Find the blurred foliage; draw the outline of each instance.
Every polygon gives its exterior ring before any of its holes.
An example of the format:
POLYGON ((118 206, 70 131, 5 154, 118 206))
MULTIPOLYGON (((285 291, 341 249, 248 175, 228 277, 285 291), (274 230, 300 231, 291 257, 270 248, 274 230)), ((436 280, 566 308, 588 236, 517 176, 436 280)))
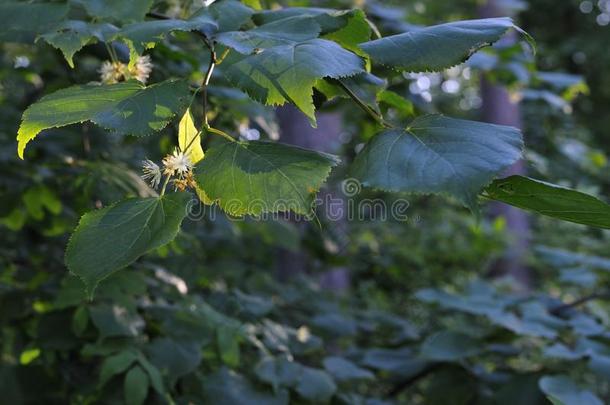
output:
MULTIPOLYGON (((512 280, 490 277, 510 238, 504 218, 475 219, 460 206, 429 197, 409 197, 408 221, 383 220, 367 214, 362 220, 339 224, 321 216, 319 225, 277 221, 231 220, 218 211, 203 213, 198 220, 189 222, 177 239, 99 284, 95 301, 88 301, 81 282, 68 274, 63 263, 64 245, 82 213, 128 196, 149 196, 151 191, 139 176, 140 160, 167 154, 176 135, 171 129, 137 143, 128 137, 109 135, 90 125, 59 128, 33 145, 28 163, 16 159, 14 138, 22 111, 44 92, 97 79, 100 62, 107 58, 103 45, 90 45, 73 58, 79 69, 69 69, 59 52, 45 44, 2 43, 0 57, 0 388, 3 403, 144 403, 277 404, 293 403, 394 404, 594 404, 610 401, 610 312, 608 232, 540 217, 533 219, 533 243, 528 262, 535 283, 525 288, 512 280), (300 251, 308 257, 308 272, 280 282, 276 274, 286 251, 300 251), (324 288, 323 277, 338 268, 349 274, 350 288, 340 291, 324 288)), ((516 97, 523 97, 524 127, 534 151, 528 157, 529 169, 548 179, 599 193, 607 192, 606 137, 610 63, 605 52, 609 28, 597 25, 593 15, 579 12, 580 1, 531 0, 519 17, 539 45, 538 68, 512 48, 496 47, 482 58, 439 74, 392 76, 380 107, 387 118, 412 117, 414 112, 447 112, 475 119, 480 109, 479 81, 482 74, 509 85, 516 97), (391 92, 407 97, 412 104, 395 101, 391 92), (584 76, 551 75, 548 71, 584 76)), ((397 32, 412 24, 427 24, 476 16, 476 1, 366 2, 367 11, 383 32, 397 32)), ((270 139, 278 134, 273 110, 251 102, 219 80, 210 90, 214 112, 227 126, 248 121, 270 139)), ((152 75, 187 74, 200 81, 208 60, 185 33, 171 39, 181 43, 180 49, 168 41, 149 51, 156 65, 152 75)), ((375 130, 358 109, 346 113, 344 155, 348 161, 375 130)), ((350 7, 353 1, 302 1, 281 4, 350 7)), ((369 191, 356 198, 392 201, 398 197, 369 191)), ((344 110, 344 106, 331 102, 325 108, 344 110)))

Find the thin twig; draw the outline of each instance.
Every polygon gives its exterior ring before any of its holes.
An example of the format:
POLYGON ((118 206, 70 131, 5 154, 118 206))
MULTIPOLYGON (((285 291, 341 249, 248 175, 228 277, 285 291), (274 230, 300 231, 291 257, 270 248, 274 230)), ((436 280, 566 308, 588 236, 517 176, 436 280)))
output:
POLYGON ((216 53, 214 48, 211 44, 207 44, 210 50, 210 61, 207 72, 204 79, 202 83, 201 90, 203 98, 203 104, 204 128, 209 126, 208 122, 207 113, 208 107, 207 92, 207 88, 209 84, 215 68, 216 64, 216 53))
POLYGON ((593 300, 602 299, 610 299, 610 292, 604 292, 602 293, 594 293, 587 296, 582 297, 570 303, 559 305, 549 310, 552 315, 559 316, 564 312, 570 309, 577 307, 586 303, 593 300))
POLYGON ((434 363, 424 368, 419 372, 395 386, 388 394, 387 397, 394 397, 398 396, 401 392, 419 380, 427 376, 441 367, 441 363, 434 363))
POLYGON ((350 89, 340 80, 332 80, 342 88, 345 92, 358 106, 375 120, 379 124, 384 127, 389 128, 392 126, 386 122, 381 115, 376 112, 372 109, 364 102, 350 89))

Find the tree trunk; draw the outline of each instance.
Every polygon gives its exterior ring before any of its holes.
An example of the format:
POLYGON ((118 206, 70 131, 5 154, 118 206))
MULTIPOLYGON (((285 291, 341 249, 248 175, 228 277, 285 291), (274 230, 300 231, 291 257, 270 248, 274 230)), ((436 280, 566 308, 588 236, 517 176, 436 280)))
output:
MULTIPOLYGON (((290 104, 276 109, 280 128, 280 142, 319 151, 330 153, 337 153, 341 147, 342 117, 340 113, 317 113, 317 120, 318 128, 313 128, 304 114, 290 104)), ((293 252, 280 248, 277 255, 278 263, 277 275, 280 280, 285 281, 298 275, 306 273, 310 266, 310 259, 305 251, 293 252)), ((349 285, 349 276, 346 269, 339 269, 329 270, 320 277, 322 287, 338 291, 345 290, 349 285)), ((343 227, 347 224, 339 222, 332 223, 336 227, 343 227)), ((322 191, 319 197, 323 200, 327 192, 322 191)), ((303 226, 299 225, 302 231, 303 226)))
MULTIPOLYGON (((509 275, 518 281, 522 287, 527 289, 531 284, 531 273, 525 264, 525 257, 529 251, 530 239, 530 225, 528 215, 523 211, 501 203, 492 203, 490 211, 493 217, 505 217, 507 228, 510 237, 509 246, 502 259, 497 262, 492 271, 492 276, 498 276, 509 275)), ((491 83, 483 78, 481 82, 482 108, 482 120, 491 123, 511 126, 521 128, 522 124, 518 102, 512 101, 506 87, 491 83)), ((496 17, 506 15, 500 6, 498 0, 489 0, 487 4, 480 8, 480 14, 482 18, 496 17)), ((523 161, 519 161, 505 172, 504 175, 525 174, 525 165, 523 161)), ((503 40, 510 43, 516 41, 516 33, 511 33, 503 40)))

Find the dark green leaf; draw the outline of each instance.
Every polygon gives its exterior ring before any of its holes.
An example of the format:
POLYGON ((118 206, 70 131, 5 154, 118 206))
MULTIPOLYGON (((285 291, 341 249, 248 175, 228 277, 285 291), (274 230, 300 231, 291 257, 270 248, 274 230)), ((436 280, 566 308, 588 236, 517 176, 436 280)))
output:
POLYGON ((610 206, 606 203, 593 196, 573 190, 522 176, 512 176, 504 179, 498 179, 485 189, 485 196, 520 208, 562 220, 600 228, 610 228, 610 206))
POLYGON ((566 376, 559 375, 557 376, 545 376, 539 380, 539 387, 549 398, 555 405, 581 405, 585 404, 590 405, 602 405, 603 403, 597 396, 590 391, 581 388, 574 383, 571 379, 566 376))
POLYGON ((359 367, 353 363, 341 357, 326 357, 323 362, 325 369, 338 380, 342 381, 357 380, 366 380, 373 379, 374 377, 373 373, 365 369, 359 367))
POLYGON ((418 28, 408 32, 383 38, 360 44, 360 48, 370 55, 374 62, 413 72, 437 71, 452 67, 465 61, 476 51, 497 41, 511 28, 516 28, 511 18, 489 18, 487 19, 460 21, 422 28, 418 28))
POLYGON ((208 35, 213 34, 218 28, 217 24, 208 13, 201 12, 195 15, 188 20, 182 20, 174 19, 147 21, 131 24, 124 27, 114 36, 114 39, 121 38, 135 50, 138 54, 142 54, 145 49, 153 48, 155 43, 159 42, 169 33, 175 31, 189 31, 198 30, 208 35))
POLYGON ((74 68, 73 55, 89 43, 93 43, 98 40, 105 41, 109 39, 111 35, 119 29, 110 24, 91 24, 81 21, 67 21, 58 27, 53 31, 42 35, 39 37, 56 48, 61 50, 70 67, 74 68))
POLYGON ((181 112, 189 98, 189 89, 186 81, 178 80, 170 80, 147 87, 135 81, 124 82, 111 85, 95 85, 75 86, 60 90, 44 97, 29 107, 24 113, 17 137, 18 143, 18 154, 22 158, 26 144, 37 136, 39 132, 45 129, 54 128, 87 121, 91 121, 105 128, 124 134, 144 136, 163 129, 177 112, 181 112))
POLYGON ((54 3, 42 3, 20 2, 3 1, 0 5, 0 26, 2 26, 0 33, 0 41, 5 42, 33 42, 38 33, 45 32, 51 29, 61 22, 68 12, 68 8, 66 4, 54 3))
POLYGON ((299 395, 306 399, 315 403, 323 403, 329 401, 336 391, 337 387, 329 374, 324 371, 307 367, 303 367, 297 384, 295 389, 299 395))
POLYGON ((436 361, 457 361, 477 354, 482 351, 481 342, 467 335, 461 333, 450 331, 443 331, 430 336, 424 341, 421 347, 420 354, 425 359, 436 361))
POLYGON ((198 344, 194 343, 181 342, 166 338, 156 338, 151 344, 147 346, 147 352, 152 363, 158 368, 165 371, 169 377, 173 380, 190 373, 196 370, 201 361, 201 351, 198 344))
POLYGON ((101 338, 113 336, 127 336, 132 337, 137 336, 144 325, 143 319, 136 313, 118 305, 110 305, 104 304, 90 307, 89 312, 93 323, 99 331, 101 338))
POLYGON ((206 156, 197 166, 195 170, 197 182, 211 200, 217 201, 221 208, 232 215, 239 216, 248 214, 257 215, 267 212, 285 212, 291 210, 300 214, 311 214, 315 194, 338 160, 333 156, 308 150, 276 143, 262 142, 228 142, 221 139, 220 144, 213 145, 207 152, 206 156))
POLYGON ((223 368, 215 374, 203 377, 204 395, 205 403, 212 403, 216 405, 288 405, 288 392, 285 390, 281 390, 275 395, 269 392, 262 392, 255 389, 249 381, 242 376, 231 371, 225 368, 223 368))
POLYGON ((152 5, 154 0, 131 0, 127 1, 123 0, 71 0, 74 2, 83 5, 88 14, 93 17, 114 20, 123 22, 142 21, 152 5))
POLYGON ((246 6, 242 2, 235 0, 218 0, 210 6, 207 10, 217 23, 219 28, 219 32, 234 31, 239 29, 250 20, 250 18, 254 12, 252 9, 246 6))
POLYGON ((243 54, 249 54, 259 49, 282 45, 291 45, 313 39, 317 37, 320 31, 320 26, 311 18, 294 17, 273 22, 245 31, 234 31, 221 33, 215 37, 216 41, 243 54))
POLYGON ((114 376, 123 372, 129 368, 136 360, 137 357, 135 353, 131 351, 125 350, 104 359, 101 369, 100 373, 99 386, 104 386, 108 380, 114 376))
POLYGON ((147 396, 149 384, 148 376, 140 366, 135 366, 125 375, 124 386, 125 401, 126 405, 139 405, 143 404, 147 396))
POLYGON ((353 165, 352 174, 366 186, 385 190, 421 193, 447 194, 455 197, 473 211, 477 211, 477 194, 499 173, 520 159, 523 143, 521 133, 515 128, 449 118, 438 115, 430 115, 415 119, 406 130, 387 130, 375 136, 357 157, 353 165))
POLYGON ((114 272, 127 266, 144 254, 168 243, 174 239, 186 214, 186 205, 191 195, 187 193, 172 193, 159 198, 143 198, 130 199, 84 215, 70 240, 66 253, 66 263, 70 271, 81 278, 86 285, 90 295, 99 282, 114 272))

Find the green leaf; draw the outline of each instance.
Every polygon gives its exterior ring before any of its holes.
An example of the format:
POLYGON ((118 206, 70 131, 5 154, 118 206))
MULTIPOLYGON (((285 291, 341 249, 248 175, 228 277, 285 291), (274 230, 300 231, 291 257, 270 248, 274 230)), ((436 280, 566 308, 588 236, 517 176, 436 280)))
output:
POLYGON ((207 11, 217 23, 219 32, 232 31, 238 30, 249 21, 254 12, 253 10, 245 5, 241 2, 236 0, 218 0, 209 7, 208 7, 207 11))
POLYGON ((195 169, 197 183, 211 200, 216 200, 222 209, 234 216, 242 216, 247 214, 258 215, 267 212, 286 212, 291 210, 299 214, 311 214, 315 195, 333 167, 339 162, 335 156, 277 143, 261 142, 230 142, 221 140, 219 144, 213 145, 207 152, 206 156, 195 169))
POLYGON ((511 28, 518 29, 510 18, 490 18, 486 19, 459 21, 422 28, 418 28, 408 32, 371 41, 360 44, 360 48, 370 56, 374 62, 388 66, 412 72, 437 71, 452 67, 465 61, 474 53, 483 47, 490 45, 497 41, 511 28))
POLYGON ((105 385, 112 377, 125 371, 135 362, 137 357, 135 353, 131 351, 125 350, 104 359, 100 373, 99 386, 101 387, 105 385))
POLYGON ((307 367, 303 367, 300 377, 295 389, 300 396, 314 403, 324 403, 330 400, 336 391, 337 387, 330 375, 324 371, 317 369, 307 367))
POLYGON ((148 376, 140 366, 135 366, 125 375, 124 386, 125 401, 126 405, 139 405, 143 404, 147 396, 149 384, 148 376))
POLYGON ((256 366, 254 371, 257 377, 262 381, 272 385, 275 391, 277 391, 279 387, 292 387, 297 383, 302 370, 302 365, 290 360, 285 357, 271 358, 273 357, 264 357, 256 366))
POLYGON ((123 39, 133 49, 139 54, 142 54, 146 49, 153 48, 157 42, 163 40, 166 35, 174 31, 190 31, 199 30, 207 35, 211 35, 218 29, 218 25, 206 11, 202 8, 203 12, 197 13, 188 20, 182 20, 174 19, 146 21, 127 25, 114 35, 113 39, 123 39))
POLYGON ((313 87, 318 79, 327 77, 336 79, 351 76, 365 72, 363 60, 334 42, 321 39, 313 39, 303 42, 278 46, 262 50, 262 52, 243 57, 234 55, 227 58, 226 63, 230 65, 224 72, 228 79, 236 86, 248 93, 250 97, 257 101, 270 105, 282 105, 289 102, 295 105, 309 117, 311 122, 315 125, 315 111, 313 101, 313 87))
POLYGON ((39 37, 57 49, 61 50, 70 67, 74 68, 73 55, 86 45, 98 41, 105 41, 109 39, 111 35, 118 31, 118 28, 110 24, 91 24, 81 21, 66 21, 51 32, 43 34, 39 37))
POLYGON ((420 351, 420 356, 428 360, 439 361, 456 361, 476 355, 482 351, 481 346, 481 342, 467 335, 461 333, 450 331, 443 331, 430 336, 423 342, 420 351))
POLYGON ((585 404, 590 405, 602 405, 603 403, 597 396, 590 391, 581 388, 574 383, 569 377, 561 375, 556 376, 548 376, 542 377, 539 381, 539 387, 549 398, 555 405, 581 405, 585 404))
POLYGON ((294 45, 297 43, 317 38, 320 32, 320 26, 316 23, 314 19, 307 17, 294 17, 273 22, 245 31, 235 31, 220 33, 215 38, 218 42, 243 54, 249 54, 259 49, 282 45, 294 45))
POLYGON ((417 118, 404 130, 394 129, 385 131, 375 136, 356 158, 352 168, 352 174, 366 186, 385 190, 452 195, 472 210, 477 212, 477 195, 495 176, 514 163, 520 158, 523 145, 521 133, 515 128, 449 118, 438 115, 431 115, 417 118))
POLYGON ((610 229, 610 205, 593 196, 578 191, 529 178, 520 176, 510 176, 510 177, 494 181, 490 186, 485 189, 485 196, 523 209, 533 211, 543 215, 575 223, 601 228, 610 229))
POLYGON ((221 360, 227 365, 233 367, 239 366, 240 360, 240 348, 239 344, 241 335, 240 328, 233 325, 221 325, 216 331, 217 346, 220 354, 221 360))
POLYGON ((374 374, 367 370, 359 367, 353 363, 341 357, 326 357, 323 362, 325 369, 338 380, 342 381, 359 380, 369 380, 374 379, 374 374))
POLYGON ((76 336, 81 336, 84 332, 88 324, 89 314, 86 306, 79 306, 75 312, 72 319, 72 330, 76 336))
POLYGON ((68 12, 68 7, 66 4, 52 3, 40 3, 3 1, 0 5, 0 26, 2 26, 2 30, 0 30, 0 41, 5 42, 24 42, 28 43, 33 41, 38 33, 47 31, 51 29, 61 22, 66 16, 68 12))
POLYGON ((287 390, 281 390, 276 394, 257 390, 247 379, 240 375, 223 367, 219 371, 212 375, 204 376, 202 380, 204 391, 204 403, 208 403, 216 405, 287 405, 289 397, 287 390))
POLYGON ((180 225, 186 214, 186 205, 191 195, 187 193, 172 193, 159 198, 137 198, 126 200, 105 208, 85 214, 81 219, 69 242, 66 253, 66 263, 70 271, 82 279, 90 296, 99 282, 114 272, 129 265, 142 255, 172 241, 178 233, 180 225))
POLYGON ((189 99, 189 89, 186 81, 178 80, 169 80, 161 83, 146 87, 136 81, 132 81, 108 85, 93 85, 75 86, 60 90, 44 97, 29 107, 24 113, 17 137, 18 143, 18 154, 22 158, 27 143, 33 139, 44 129, 54 128, 87 121, 91 121, 105 128, 124 134, 144 136, 163 129, 177 112, 182 110, 189 99))
POLYGON ((100 338, 116 336, 136 337, 144 326, 144 322, 137 312, 118 305, 113 305, 103 304, 90 307, 89 312, 93 323, 100 333, 100 338))
POLYGON ((296 17, 309 17, 315 19, 322 29, 321 34, 326 35, 347 28, 348 32, 344 32, 339 35, 346 39, 345 35, 351 33, 360 32, 363 27, 358 27, 364 17, 364 13, 360 10, 338 10, 323 8, 291 7, 286 7, 278 10, 267 10, 254 14, 253 19, 257 25, 267 24, 284 19, 296 17))
POLYGON ((122 22, 126 22, 139 21, 143 20, 146 14, 150 9, 154 0, 131 0, 127 1, 123 0, 71 0, 76 3, 83 5, 88 14, 92 17, 114 20, 122 22))
POLYGON ((157 368, 165 371, 172 380, 176 380, 180 377, 195 371, 201 362, 201 351, 198 344, 190 342, 181 342, 164 337, 155 339, 148 345, 146 351, 149 356, 151 361, 157 368))
MULTIPOLYGON (((369 22, 367 21, 365 13, 361 10, 354 10, 349 13, 346 25, 338 30, 331 32, 325 35, 324 38, 334 41, 338 43, 345 48, 365 58, 368 56, 359 46, 359 44, 369 40, 372 32, 369 22)), ((370 66, 367 66, 368 70, 370 70, 370 66)), ((370 65, 370 61, 366 60, 370 65)))

